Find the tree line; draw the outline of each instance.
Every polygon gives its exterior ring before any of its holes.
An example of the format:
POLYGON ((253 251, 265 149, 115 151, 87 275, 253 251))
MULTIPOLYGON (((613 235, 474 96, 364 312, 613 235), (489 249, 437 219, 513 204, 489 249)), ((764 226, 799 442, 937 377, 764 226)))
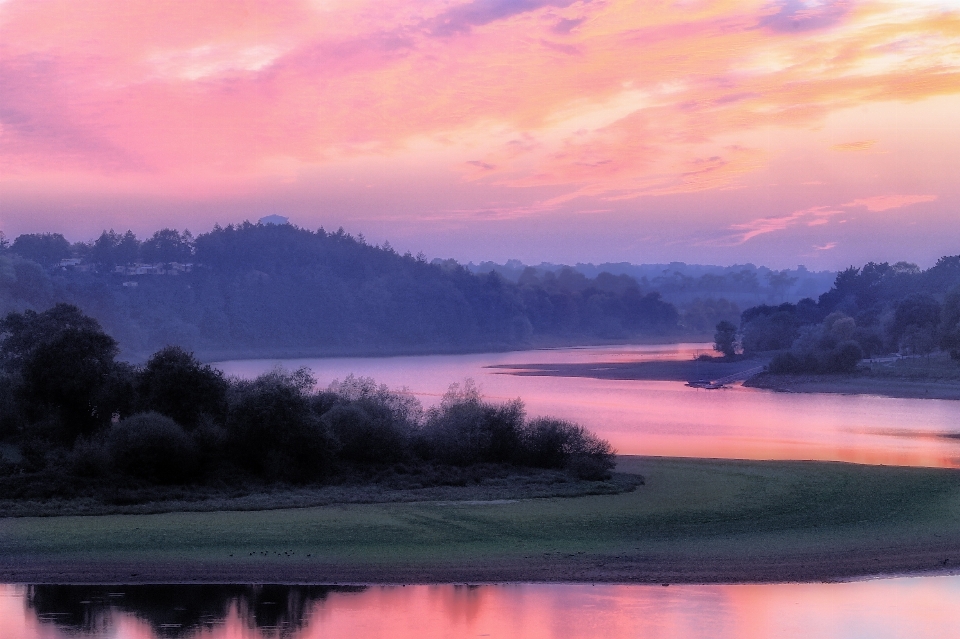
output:
POLYGON ((761 305, 746 309, 741 316, 739 330, 730 323, 717 326, 716 349, 729 356, 736 352, 738 344, 745 355, 777 351, 770 365, 771 372, 795 373, 812 372, 850 372, 864 358, 896 353, 908 355, 928 355, 937 350, 947 352, 953 360, 960 362, 960 256, 945 256, 929 269, 923 270, 910 263, 868 263, 861 268, 851 267, 838 274, 833 286, 816 300, 806 298, 795 304, 761 305))
MULTIPOLYGON (((294 483, 325 481, 365 467, 464 467, 487 464, 566 470, 583 479, 604 479, 614 464, 610 445, 575 424, 548 418, 527 419, 521 400, 495 405, 484 400, 471 383, 453 385, 438 406, 424 410, 415 396, 391 391, 370 379, 349 377, 319 391, 308 370, 274 370, 251 380, 229 378, 176 345, 164 347, 139 367, 117 360, 117 343, 97 322, 72 305, 60 304, 44 312, 9 313, 0 323, 0 440, 17 445, 21 459, 0 461, 0 475, 69 478, 69 485, 88 480, 120 479, 154 485, 223 481, 233 478, 294 483)), ((37 490, 44 482, 19 483, 21 490, 37 490)))
POLYGON ((386 243, 379 247, 344 232, 311 231, 287 224, 271 225, 244 223, 197 235, 165 228, 142 242, 133 233, 106 231, 93 243, 70 243, 58 233, 22 235, 0 251, 0 312, 43 310, 58 302, 73 303, 95 318, 117 338, 125 353, 143 356, 167 344, 178 344, 197 353, 235 353, 287 349, 339 353, 447 352, 521 347, 533 344, 590 339, 627 339, 649 335, 677 335, 682 329, 677 308, 629 277, 601 274, 593 279, 543 276, 512 283, 494 272, 476 275, 452 260, 428 263, 422 255, 399 254, 386 243), (166 275, 134 275, 116 267, 138 263, 191 264, 193 269, 166 275))

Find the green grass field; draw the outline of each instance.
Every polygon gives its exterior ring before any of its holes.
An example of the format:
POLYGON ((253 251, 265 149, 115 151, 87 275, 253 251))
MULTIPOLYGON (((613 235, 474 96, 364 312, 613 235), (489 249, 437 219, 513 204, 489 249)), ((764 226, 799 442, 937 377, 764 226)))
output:
POLYGON ((612 495, 488 502, 436 502, 340 505, 286 510, 0 519, 0 578, 22 581, 364 581, 491 581, 508 580, 717 581, 824 578, 941 567, 941 558, 960 561, 960 473, 949 470, 864 466, 815 462, 762 462, 622 457, 620 471, 643 473, 647 483, 633 492, 612 495))

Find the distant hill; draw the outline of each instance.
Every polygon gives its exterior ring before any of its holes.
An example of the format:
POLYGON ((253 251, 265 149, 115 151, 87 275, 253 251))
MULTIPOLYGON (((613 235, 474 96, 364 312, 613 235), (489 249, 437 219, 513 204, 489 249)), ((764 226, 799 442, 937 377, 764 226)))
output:
POLYGON ((104 232, 95 242, 70 244, 57 233, 18 236, 11 245, 0 248, 0 312, 48 308, 59 301, 72 303, 100 321, 118 340, 125 355, 135 359, 169 344, 180 345, 207 357, 294 356, 300 354, 377 354, 470 351, 604 340, 623 340, 672 337, 690 334, 676 307, 630 276, 601 273, 594 277, 545 274, 515 282, 495 273, 476 274, 452 260, 428 264, 423 256, 399 255, 388 244, 373 246, 344 232, 312 231, 283 223, 255 224, 245 222, 197 235, 164 228, 143 241, 131 233, 104 232))
POLYGON ((765 303, 769 304, 794 303, 804 298, 816 298, 832 286, 837 275, 836 271, 810 271, 801 265, 795 269, 775 270, 749 263, 725 267, 674 262, 667 264, 634 264, 625 262, 600 264, 578 263, 572 266, 548 263, 527 265, 517 260, 510 260, 502 264, 492 262, 470 263, 465 266, 473 273, 495 272, 516 283, 527 268, 539 275, 549 272, 558 273, 566 267, 588 278, 594 278, 604 272, 616 275, 629 275, 646 289, 659 292, 665 300, 682 307, 697 298, 724 298, 743 307, 765 303))
MULTIPOLYGON (((931 268, 922 270, 912 263, 868 263, 861 268, 851 267, 838 274, 832 287, 816 300, 806 299, 795 304, 761 305, 746 309, 741 316, 739 338, 744 353, 781 351, 770 363, 770 372, 793 374, 851 372, 862 358, 897 354, 916 357, 924 356, 929 366, 931 355, 939 350, 949 354, 950 359, 960 363, 960 255, 943 257, 931 268)), ((922 367, 917 375, 931 379, 941 377, 944 373, 922 367)))

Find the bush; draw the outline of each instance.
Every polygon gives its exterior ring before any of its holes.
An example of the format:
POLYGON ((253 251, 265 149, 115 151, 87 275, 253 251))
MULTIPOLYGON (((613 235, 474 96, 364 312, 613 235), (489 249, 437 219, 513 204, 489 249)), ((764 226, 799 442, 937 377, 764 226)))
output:
POLYGON ((109 435, 108 444, 113 466, 121 472, 151 482, 165 484, 185 482, 193 478, 198 468, 198 458, 195 444, 182 427, 168 417, 155 413, 139 413, 121 421, 112 428, 109 435))
POLYGON ((429 410, 423 432, 424 447, 427 456, 440 462, 458 465, 466 465, 478 463, 506 463, 519 461, 521 435, 524 423, 524 407, 520 399, 500 405, 483 402, 478 391, 472 381, 468 381, 462 387, 458 384, 452 385, 439 406, 429 410))
POLYGON ((611 470, 615 467, 614 452, 607 441, 601 440, 578 425, 561 420, 549 418, 539 418, 530 422, 524 430, 523 444, 524 460, 527 465, 544 468, 565 468, 581 479, 600 480, 609 479, 611 470))
POLYGON ((151 357, 143 369, 138 373, 136 381, 138 400, 141 411, 154 411, 170 417, 189 430, 196 428, 204 415, 220 418, 225 412, 228 385, 221 372, 196 360, 193 355, 178 347, 171 346, 160 350, 151 357))
POLYGON ((239 382, 234 385, 227 427, 231 450, 237 462, 247 470, 270 479, 300 482, 323 477, 329 472, 335 445, 324 426, 312 410, 309 392, 315 383, 306 370, 291 372, 278 370, 262 375, 252 382, 239 382))
POLYGON ((383 464, 399 462, 408 459, 410 455, 410 428, 389 411, 369 402, 358 402, 336 406, 324 414, 322 420, 329 428, 339 447, 339 456, 344 460, 357 463, 370 463, 383 464))
POLYGON ((823 368, 824 372, 852 372, 856 369, 857 365, 863 358, 863 350, 857 342, 852 340, 848 340, 839 343, 835 348, 830 351, 824 359, 823 368))
POLYGON ((103 437, 93 439, 82 438, 77 441, 67 458, 70 471, 74 474, 83 477, 103 477, 109 473, 113 465, 111 453, 103 437))

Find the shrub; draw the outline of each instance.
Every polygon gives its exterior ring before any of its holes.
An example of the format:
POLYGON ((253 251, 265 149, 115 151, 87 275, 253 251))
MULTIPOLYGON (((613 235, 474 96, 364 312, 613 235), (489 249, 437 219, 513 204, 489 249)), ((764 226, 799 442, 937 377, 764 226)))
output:
POLYGON ((519 400, 498 405, 483 402, 473 382, 468 380, 462 387, 458 384, 452 385, 439 406, 428 411, 423 433, 427 455, 443 463, 463 465, 485 462, 498 463, 517 462, 524 419, 524 404, 519 400))
POLYGON ((382 464, 403 461, 409 458, 410 432, 409 426, 384 407, 368 402, 356 402, 336 406, 324 414, 322 420, 329 428, 339 447, 339 456, 346 461, 361 463, 375 463, 382 464))
POLYGON ((103 436, 93 439, 79 438, 67 458, 69 469, 73 474, 85 477, 103 477, 109 473, 113 465, 110 451, 103 436))
POLYGON ((113 465, 120 472, 152 482, 164 484, 185 482, 194 477, 198 467, 197 451, 194 443, 182 427, 168 417, 155 413, 139 413, 119 422, 110 430, 108 443, 113 465))
POLYGON ((154 411, 170 417, 189 430, 196 428, 203 415, 222 417, 226 409, 226 397, 228 385, 221 372, 196 360, 193 355, 178 347, 171 346, 160 350, 152 356, 137 376, 136 383, 140 409, 144 411, 154 411))
POLYGON ((578 425, 561 420, 549 418, 538 418, 530 422, 524 430, 523 445, 526 465, 544 468, 565 468, 582 479, 600 480, 609 478, 610 472, 615 466, 614 452, 607 441, 601 440, 578 425))
POLYGON ((826 355, 823 367, 824 372, 851 372, 855 370, 858 364, 863 358, 863 350, 857 342, 852 340, 847 340, 840 343, 826 355))
POLYGON ((309 392, 315 382, 304 369, 299 371, 289 372, 278 370, 262 375, 252 382, 238 382, 234 384, 227 427, 231 450, 238 462, 249 471, 268 478, 299 482, 323 477, 328 473, 333 453, 333 442, 324 426, 312 410, 309 392))

